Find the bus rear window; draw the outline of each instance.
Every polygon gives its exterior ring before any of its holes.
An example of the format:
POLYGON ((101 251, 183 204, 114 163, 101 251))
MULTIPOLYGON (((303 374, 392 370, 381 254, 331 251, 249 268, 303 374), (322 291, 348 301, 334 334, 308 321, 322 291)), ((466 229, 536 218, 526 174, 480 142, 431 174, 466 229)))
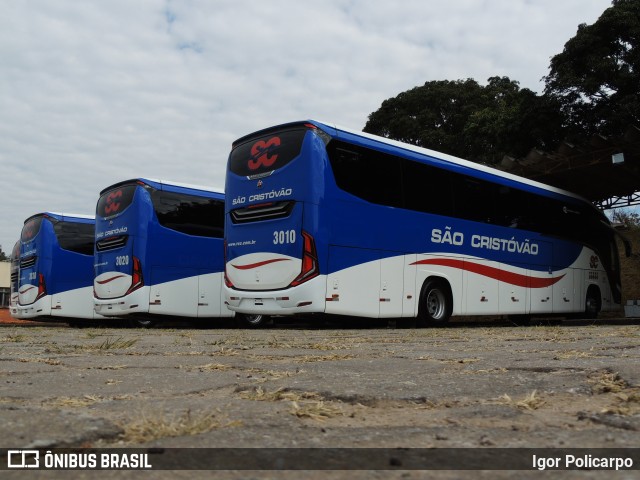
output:
POLYGON ((94 231, 94 224, 78 223, 63 221, 54 222, 54 230, 59 244, 61 248, 67 250, 86 255, 93 255, 94 231))
POLYGON ((289 163, 299 155, 307 128, 297 128, 291 130, 277 131, 262 136, 250 138, 246 141, 234 147, 229 157, 229 170, 237 175, 253 177, 266 174, 277 169, 281 168, 289 163))
POLYGON ((100 198, 97 204, 96 215, 104 218, 113 216, 121 213, 131 204, 137 185, 133 184, 129 185, 120 186, 104 193, 100 198))
POLYGON ((24 225, 21 234, 21 241, 26 243, 34 239, 37 235, 39 233, 43 218, 43 216, 37 216, 28 220, 24 225))
POLYGON ((224 201, 216 199, 178 193, 155 190, 151 194, 152 203, 159 222, 162 226, 190 235, 218 238, 224 238, 224 201))

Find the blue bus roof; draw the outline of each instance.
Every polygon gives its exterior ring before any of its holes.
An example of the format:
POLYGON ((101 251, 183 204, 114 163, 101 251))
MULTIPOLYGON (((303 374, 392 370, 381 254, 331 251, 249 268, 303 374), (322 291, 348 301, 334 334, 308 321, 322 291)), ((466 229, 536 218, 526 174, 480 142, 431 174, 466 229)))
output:
POLYGON ((448 167, 441 162, 449 164, 448 168, 493 181, 497 178, 516 183, 525 187, 531 187, 552 193, 570 197, 591 204, 588 200, 574 193, 532 180, 502 171, 492 167, 429 149, 375 135, 342 127, 329 123, 309 119, 306 123, 311 123, 321 128, 333 129, 336 137, 358 137, 369 142, 362 141, 365 145, 375 143, 393 147, 427 156, 426 162, 435 161, 441 166, 448 167))
POLYGON ((188 184, 159 179, 150 179, 140 177, 119 182, 103 189, 100 193, 101 196, 108 191, 118 186, 132 183, 141 182, 159 190, 174 192, 224 199, 224 191, 213 187, 188 184))
POLYGON ((498 169, 440 152, 363 132, 343 127, 327 122, 309 119, 273 126, 244 136, 232 143, 234 147, 252 137, 285 128, 311 124, 321 129, 331 136, 364 146, 381 150, 385 150, 389 153, 402 154, 408 158, 478 178, 530 191, 534 193, 570 198, 578 202, 590 205, 597 210, 593 204, 583 197, 574 193, 532 180, 505 172, 498 169))
POLYGON ((78 223, 95 223, 95 216, 91 215, 77 214, 64 213, 45 211, 47 212, 42 212, 32 215, 26 219, 25 219, 24 223, 35 217, 42 216, 47 216, 55 219, 61 221, 70 221, 78 223))

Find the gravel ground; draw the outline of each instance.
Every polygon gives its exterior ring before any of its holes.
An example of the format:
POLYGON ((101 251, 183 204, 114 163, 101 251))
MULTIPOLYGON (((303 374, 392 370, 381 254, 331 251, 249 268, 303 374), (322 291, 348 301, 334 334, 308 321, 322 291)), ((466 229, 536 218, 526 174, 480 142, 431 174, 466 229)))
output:
MULTIPOLYGON (((183 325, 149 329, 113 328, 70 328, 64 324, 0 324, 0 435, 6 448, 115 447, 174 448, 462 448, 624 448, 640 446, 640 329, 636 320, 612 319, 595 322, 567 321, 520 327, 501 321, 486 323, 454 322, 445 329, 352 328, 333 325, 291 324, 267 329, 195 328, 183 325)), ((425 471, 305 472, 304 478, 423 478, 425 471)), ((511 478, 511 471, 474 472, 430 471, 430 478, 511 478)), ((296 471, 217 472, 216 478, 298 478, 296 471)), ((138 478, 193 478, 206 472, 135 472, 138 478)), ((602 471, 556 471, 553 478, 601 478, 602 471)), ((127 472, 66 472, 64 476, 122 478, 127 472)), ((615 478, 639 478, 636 472, 607 473, 615 478)), ((520 472, 512 478, 540 478, 541 472, 520 472)), ((55 478, 62 473, 38 471, 39 478, 55 478)))

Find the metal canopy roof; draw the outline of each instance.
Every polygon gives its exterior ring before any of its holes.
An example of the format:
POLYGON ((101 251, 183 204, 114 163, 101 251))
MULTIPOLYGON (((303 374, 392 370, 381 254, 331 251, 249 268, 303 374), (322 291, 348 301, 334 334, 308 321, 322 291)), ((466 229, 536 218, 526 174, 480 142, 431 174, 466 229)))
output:
POLYGON ((563 143, 555 152, 545 153, 532 149, 527 156, 518 160, 508 157, 504 158, 499 167, 506 171, 579 194, 604 209, 640 204, 640 129, 634 126, 629 126, 622 137, 616 138, 606 138, 594 135, 588 143, 577 145, 563 143))

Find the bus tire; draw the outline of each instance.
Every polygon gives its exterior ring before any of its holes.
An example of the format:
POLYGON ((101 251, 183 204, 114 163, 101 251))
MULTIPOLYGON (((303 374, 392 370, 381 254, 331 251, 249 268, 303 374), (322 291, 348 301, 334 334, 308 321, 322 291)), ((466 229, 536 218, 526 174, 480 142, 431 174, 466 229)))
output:
POLYGON ((593 319, 597 318, 599 312, 601 307, 601 301, 600 292, 597 286, 591 285, 587 291, 585 302, 585 317, 589 319, 593 319))
POLYGON ((257 314, 247 314, 237 313, 235 317, 236 319, 236 325, 240 328, 261 328, 265 326, 269 321, 269 317, 265 315, 257 314))
POLYGON ((452 313, 453 307, 453 303, 451 289, 448 283, 444 280, 436 278, 437 279, 428 279, 423 286, 420 297, 419 310, 419 319, 421 325, 432 326, 440 326, 447 323, 452 313))

